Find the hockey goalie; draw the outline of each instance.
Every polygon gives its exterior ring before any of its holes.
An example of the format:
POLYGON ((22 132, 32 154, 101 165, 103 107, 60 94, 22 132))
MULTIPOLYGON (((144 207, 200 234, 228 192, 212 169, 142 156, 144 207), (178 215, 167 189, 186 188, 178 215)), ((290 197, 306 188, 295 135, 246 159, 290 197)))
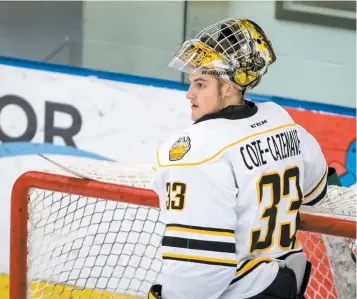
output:
POLYGON ((296 123, 283 108, 272 102, 254 103, 246 99, 246 92, 256 87, 276 59, 272 44, 259 26, 251 20, 229 18, 216 23, 206 28, 193 39, 185 42, 170 62, 170 67, 188 74, 190 83, 186 96, 191 105, 193 125, 165 141, 157 152, 157 169, 152 187, 159 196, 161 212, 167 228, 162 240, 163 254, 162 284, 153 285, 148 297, 167 299, 239 299, 249 298, 266 299, 282 298, 289 299, 303 298, 308 283, 311 267, 296 238, 296 232, 299 226, 299 209, 301 205, 314 205, 322 199, 326 192, 328 168, 319 144, 307 131, 296 123))

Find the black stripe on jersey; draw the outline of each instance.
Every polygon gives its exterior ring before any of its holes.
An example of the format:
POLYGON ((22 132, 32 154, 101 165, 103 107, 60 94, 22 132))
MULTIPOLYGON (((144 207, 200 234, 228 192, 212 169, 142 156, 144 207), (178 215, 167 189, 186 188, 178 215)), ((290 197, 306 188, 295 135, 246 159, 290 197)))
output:
POLYGON ((190 229, 194 229, 208 231, 217 232, 221 232, 234 233, 234 230, 223 229, 217 228, 204 227, 196 226, 187 225, 179 224, 167 224, 166 226, 167 228, 172 227, 177 227, 190 229))
MULTIPOLYGON (((325 178, 327 174, 328 170, 328 168, 327 168, 322 178, 318 183, 308 194, 304 195, 304 199, 305 198, 309 196, 314 192, 315 192, 315 191, 320 185, 325 178)), ((327 185, 327 181, 326 179, 326 183, 327 185)))
MULTIPOLYGON (((234 279, 230 284, 231 285, 240 280, 246 276, 254 270, 260 265, 263 263, 267 263, 271 262, 269 261, 264 260, 266 261, 261 261, 256 264, 250 268, 245 272, 239 276, 234 279)), ((240 268, 238 268, 236 272, 240 271, 240 270, 250 262, 255 261, 253 260, 248 260, 242 264, 240 268)))
POLYGON ((327 192, 327 180, 326 183, 322 191, 321 192, 316 198, 311 201, 307 203, 304 203, 305 206, 312 206, 316 204, 324 198, 327 192))
MULTIPOLYGON (((296 234, 291 245, 291 249, 295 249, 294 247, 297 245, 299 245, 299 242, 296 236, 296 234)), ((300 213, 298 212, 297 214, 298 218, 297 216, 296 227, 299 228, 300 226, 300 213)))
POLYGON ((253 260, 248 260, 244 262, 236 271, 237 272, 244 268, 247 264, 251 262, 253 260))
POLYGON ((230 253, 235 253, 235 243, 222 242, 212 241, 208 241, 192 239, 182 238, 178 237, 164 236, 162 240, 162 246, 182 248, 198 250, 213 251, 217 252, 230 253))
POLYGON ((164 256, 163 254, 162 258, 168 260, 174 260, 188 262, 204 264, 212 265, 225 266, 232 267, 236 267, 237 265, 235 264, 222 262, 218 262, 207 260, 203 257, 193 259, 181 257, 176 257, 164 256))
MULTIPOLYGON (((230 285, 238 281, 250 273, 260 265, 263 263, 270 263, 271 261, 271 260, 267 258, 268 259, 262 260, 260 261, 255 264, 254 263, 255 261, 254 259, 245 261, 237 270, 236 273, 237 273, 240 271, 250 263, 253 263, 254 265, 253 266, 249 267, 250 266, 247 267, 248 269, 233 280, 230 284, 230 285)), ((302 252, 302 250, 299 250, 295 251, 289 252, 281 256, 275 259, 284 260, 289 256, 293 254, 302 252)))

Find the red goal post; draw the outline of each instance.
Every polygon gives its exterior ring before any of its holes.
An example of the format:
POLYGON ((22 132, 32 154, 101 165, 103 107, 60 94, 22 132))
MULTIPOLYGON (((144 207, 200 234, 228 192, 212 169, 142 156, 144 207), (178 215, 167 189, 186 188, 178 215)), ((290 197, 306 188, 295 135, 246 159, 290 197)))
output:
MULTIPOLYGON (((32 171, 23 174, 16 181, 13 187, 11 201, 10 246, 10 299, 30 298, 55 299, 80 299, 119 298, 124 299, 143 298, 150 285, 158 279, 160 272, 159 244, 153 237, 162 235, 163 231, 159 216, 153 214, 159 206, 156 193, 146 188, 136 174, 129 174, 125 180, 98 180, 77 178, 68 173, 60 174, 32 171), (138 248, 140 244, 143 249, 141 258, 138 248), (108 229, 108 235, 103 230, 108 229), (97 240, 99 235, 103 240, 97 240), (104 208, 98 208, 101 204, 104 208), (130 248, 125 252, 126 247, 130 248)), ((347 208, 343 208, 342 213, 335 213, 333 205, 326 208, 322 207, 301 212, 301 223, 299 239, 304 245, 314 268, 308 291, 308 298, 344 298, 339 295, 344 292, 351 294, 342 284, 353 280, 353 271, 344 277, 335 277, 333 254, 327 250, 325 236, 339 236, 349 247, 342 245, 352 261, 352 243, 356 236, 355 207, 355 191, 336 187, 332 192, 337 192, 338 206, 348 201, 347 208), (349 193, 344 201, 344 192, 349 193)))

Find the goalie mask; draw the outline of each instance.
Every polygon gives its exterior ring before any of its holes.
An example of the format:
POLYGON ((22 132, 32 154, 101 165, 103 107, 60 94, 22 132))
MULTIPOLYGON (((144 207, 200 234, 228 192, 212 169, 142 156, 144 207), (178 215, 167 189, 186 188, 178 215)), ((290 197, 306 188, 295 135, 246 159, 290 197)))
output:
POLYGON ((258 25, 251 21, 246 19, 235 19, 229 18, 216 23, 206 28, 202 31, 193 39, 186 41, 171 61, 168 66, 181 71, 189 73, 200 70, 204 73, 218 76, 230 83, 232 83, 241 90, 245 91, 254 87, 260 82, 261 78, 267 71, 268 66, 275 62, 276 56, 272 47, 271 43, 263 31, 258 25))

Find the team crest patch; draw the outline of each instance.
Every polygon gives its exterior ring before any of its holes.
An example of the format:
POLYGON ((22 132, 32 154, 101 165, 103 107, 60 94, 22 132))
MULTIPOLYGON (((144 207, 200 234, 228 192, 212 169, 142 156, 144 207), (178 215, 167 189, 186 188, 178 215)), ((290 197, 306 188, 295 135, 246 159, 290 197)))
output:
POLYGON ((191 146, 191 141, 189 137, 187 135, 186 137, 182 137, 177 140, 172 146, 170 149, 169 154, 169 160, 172 161, 177 161, 183 158, 186 153, 190 150, 191 146))

